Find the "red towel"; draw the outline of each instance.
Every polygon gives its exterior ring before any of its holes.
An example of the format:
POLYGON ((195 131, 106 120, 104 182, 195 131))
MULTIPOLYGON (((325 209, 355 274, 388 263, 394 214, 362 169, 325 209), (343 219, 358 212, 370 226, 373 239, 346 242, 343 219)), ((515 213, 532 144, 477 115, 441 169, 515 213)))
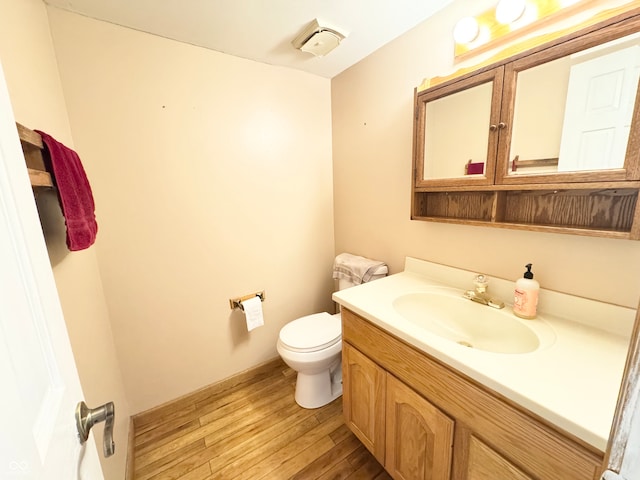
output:
POLYGON ((98 228, 95 216, 95 205, 90 185, 79 157, 75 151, 67 147, 42 131, 34 130, 42 136, 45 147, 44 152, 48 154, 51 167, 67 229, 67 245, 70 251, 75 251, 85 249, 92 245, 95 241, 98 228))

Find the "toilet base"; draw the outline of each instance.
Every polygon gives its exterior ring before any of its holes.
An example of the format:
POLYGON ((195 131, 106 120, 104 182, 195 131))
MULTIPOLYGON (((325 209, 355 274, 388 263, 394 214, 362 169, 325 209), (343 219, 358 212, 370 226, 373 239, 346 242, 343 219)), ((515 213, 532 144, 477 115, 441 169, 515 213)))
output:
POLYGON ((297 404, 306 409, 313 409, 321 407, 333 401, 342 395, 342 388, 341 361, 335 367, 313 374, 298 372, 297 377, 295 393, 295 400, 297 404))

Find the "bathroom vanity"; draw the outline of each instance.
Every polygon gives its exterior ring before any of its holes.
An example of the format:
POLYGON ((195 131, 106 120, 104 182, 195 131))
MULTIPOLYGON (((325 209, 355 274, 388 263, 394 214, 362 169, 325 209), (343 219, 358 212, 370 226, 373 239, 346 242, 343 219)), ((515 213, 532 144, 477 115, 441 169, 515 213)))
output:
MULTIPOLYGON (((539 319, 527 321, 513 316, 509 305, 495 315, 498 322, 516 323, 531 330, 539 341, 535 346, 516 346, 512 352, 508 336, 494 344, 483 344, 479 336, 460 343, 454 335, 464 335, 470 307, 477 309, 479 322, 488 307, 457 297, 444 311, 425 311, 424 318, 438 317, 446 328, 441 331, 400 308, 406 296, 441 294, 453 299, 456 288, 459 295, 470 285, 475 273, 409 258, 403 273, 334 294, 334 298, 342 307, 343 335, 343 404, 346 424, 395 479, 546 479, 579 480, 599 478, 635 315, 635 310, 541 290, 539 319), (465 318, 456 323, 457 300, 465 318), (607 331, 597 323, 606 317, 607 331), (446 316, 455 320, 448 327, 446 316)), ((488 291, 510 304, 513 282, 491 278, 488 291)), ((498 335, 489 327, 489 336, 498 335)))

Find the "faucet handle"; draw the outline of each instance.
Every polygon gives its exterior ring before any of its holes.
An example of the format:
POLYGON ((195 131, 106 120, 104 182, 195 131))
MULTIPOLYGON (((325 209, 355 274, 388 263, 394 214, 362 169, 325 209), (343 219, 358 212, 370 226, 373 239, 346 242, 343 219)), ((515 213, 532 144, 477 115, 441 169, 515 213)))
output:
POLYGON ((477 290, 481 292, 485 291, 488 285, 488 278, 483 274, 478 274, 474 279, 474 284, 477 290))

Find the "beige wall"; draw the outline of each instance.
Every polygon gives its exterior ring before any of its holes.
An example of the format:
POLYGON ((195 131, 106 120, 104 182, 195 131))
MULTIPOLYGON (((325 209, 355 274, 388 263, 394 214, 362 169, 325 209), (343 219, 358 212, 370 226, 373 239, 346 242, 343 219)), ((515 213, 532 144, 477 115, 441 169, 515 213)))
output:
MULTIPOLYGON (((97 406, 108 401, 114 401, 116 405, 116 421, 115 428, 116 454, 107 460, 102 457, 102 426, 96 427, 95 436, 106 480, 121 480, 124 475, 128 434, 129 407, 126 399, 98 269, 95 248, 72 253, 66 249, 64 223, 54 194, 48 193, 39 197, 39 210, 47 231, 46 238, 58 290, 86 402, 90 406, 97 406)), ((0 0, 0 55, 9 89, 16 120, 29 127, 46 131, 67 145, 73 146, 66 108, 48 23, 46 8, 40 0, 0 0)))
POLYGON ((74 139, 92 180, 100 225, 97 254, 128 397, 136 413, 276 357, 276 341, 280 328, 293 318, 331 308, 333 229, 330 99, 330 81, 312 75, 237 58, 50 8, 49 17, 74 139), (265 325, 247 334, 243 313, 229 310, 229 299, 265 289, 265 325))
POLYGON ((346 250, 388 261, 393 272, 399 272, 407 255, 514 280, 522 275, 526 263, 533 263, 536 277, 543 287, 637 308, 640 291, 640 278, 635 267, 640 264, 640 246, 639 242, 414 221, 410 221, 413 91, 423 78, 446 74, 454 70, 451 32, 456 21, 465 15, 477 13, 494 2, 473 2, 474 12, 470 11, 472 2, 458 0, 432 18, 386 46, 332 80, 332 105, 336 252, 346 250))

